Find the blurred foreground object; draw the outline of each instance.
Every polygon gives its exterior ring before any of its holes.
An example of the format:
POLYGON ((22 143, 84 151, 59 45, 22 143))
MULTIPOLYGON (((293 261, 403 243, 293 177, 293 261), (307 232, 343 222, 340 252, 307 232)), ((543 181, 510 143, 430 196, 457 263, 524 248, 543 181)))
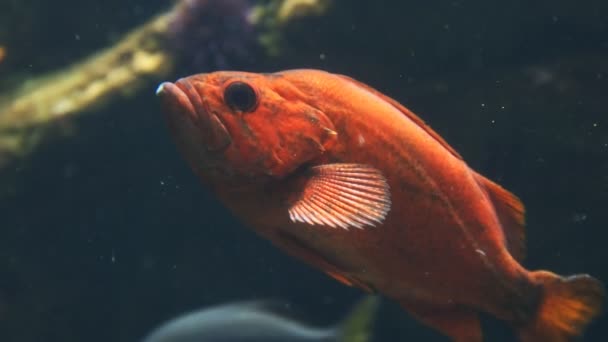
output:
POLYGON ((164 323, 145 338, 143 342, 191 342, 195 341, 274 342, 319 342, 323 341, 348 342, 365 342, 371 339, 373 322, 379 306, 379 298, 375 296, 366 296, 358 303, 341 323, 328 328, 316 328, 307 326, 300 322, 289 318, 272 308, 277 306, 272 303, 261 301, 238 302, 220 305, 188 313, 164 323))
MULTIPOLYGON (((280 29, 280 25, 269 25, 267 20, 261 25, 260 17, 252 16, 253 9, 246 0, 182 0, 169 10, 130 32, 114 45, 66 68, 25 81, 23 86, 8 94, 0 94, 0 170, 16 158, 24 157, 47 138, 57 134, 70 134, 67 124, 77 116, 106 105, 124 97, 133 95, 143 88, 178 71, 195 69, 199 71, 220 69, 243 64, 257 52, 256 47, 261 50, 277 49, 271 44, 260 46, 256 35, 262 35, 264 31, 280 29)), ((302 13, 304 6, 296 4, 303 1, 286 0, 282 1, 271 1, 255 7, 258 12, 264 12, 264 18, 279 16, 287 19, 298 16, 290 13, 302 13), (281 3, 291 3, 286 9, 281 3)), ((0 46, 0 63, 5 55, 5 49, 0 46)), ((317 0, 308 5, 315 7, 317 0)))

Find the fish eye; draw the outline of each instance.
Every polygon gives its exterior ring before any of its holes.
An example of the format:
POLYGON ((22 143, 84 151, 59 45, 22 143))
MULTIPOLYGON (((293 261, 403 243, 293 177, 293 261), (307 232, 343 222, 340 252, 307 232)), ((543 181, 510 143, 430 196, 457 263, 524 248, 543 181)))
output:
POLYGON ((243 112, 251 112, 255 110, 257 106, 258 102, 258 98, 256 92, 248 83, 237 81, 230 84, 225 88, 224 93, 224 100, 227 105, 233 109, 243 112))

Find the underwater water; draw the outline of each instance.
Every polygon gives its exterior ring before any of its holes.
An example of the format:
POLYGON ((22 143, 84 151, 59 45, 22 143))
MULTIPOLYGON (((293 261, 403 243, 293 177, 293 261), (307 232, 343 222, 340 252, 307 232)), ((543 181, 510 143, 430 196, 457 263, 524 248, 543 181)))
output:
MULTIPOLYGON (((297 68, 316 68, 351 76, 398 100, 432 126, 473 168, 517 195, 526 206, 526 257, 522 264, 529 270, 546 269, 562 275, 587 273, 605 283, 608 279, 608 210, 608 2, 598 0, 576 3, 569 1, 454 1, 446 2, 337 0, 277 23, 281 1, 186 1, 161 34, 127 48, 129 54, 116 53, 111 62, 97 60, 85 69, 80 63, 103 49, 113 50, 128 33, 170 9, 174 1, 29 1, 0 3, 0 159, 0 341, 138 341, 162 322, 190 310, 236 300, 279 298, 286 301, 310 324, 328 326, 343 318, 364 292, 341 284, 284 253, 248 229, 203 186, 178 153, 168 133, 155 90, 160 82, 199 73, 226 69, 265 72, 297 68), (148 74, 110 72, 136 60, 148 42, 153 41, 162 61, 148 74), (19 121, 28 116, 10 104, 22 98, 43 117, 32 125, 19 121), (109 95, 78 102, 87 95, 78 92, 95 82, 109 95), (255 5, 266 6, 266 19, 257 22, 250 18, 255 5), (53 102, 64 95, 75 110, 44 111, 67 102, 53 102), (128 79, 114 88, 99 78, 118 79, 128 79), (82 80, 63 91, 58 85, 70 79, 82 80), (40 98, 27 96, 42 88, 40 98)), ((412 318, 395 303, 385 299, 376 319, 373 341, 448 341, 442 335, 412 318)), ((493 317, 481 316, 486 341, 511 341, 515 337, 510 327, 493 317)), ((586 329, 583 341, 608 341, 608 319, 604 313, 586 329)))

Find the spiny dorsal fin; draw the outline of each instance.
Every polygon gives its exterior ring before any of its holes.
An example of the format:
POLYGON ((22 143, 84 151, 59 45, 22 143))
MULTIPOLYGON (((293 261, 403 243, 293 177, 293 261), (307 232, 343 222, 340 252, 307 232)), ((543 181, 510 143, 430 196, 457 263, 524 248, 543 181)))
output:
POLYGON ((525 256, 525 209, 523 204, 520 199, 499 185, 479 174, 475 173, 476 180, 486 191, 490 199, 493 203, 497 214, 502 226, 507 242, 508 249, 512 256, 518 261, 522 261, 525 256))
POLYGON ((419 117, 397 101, 383 94, 377 90, 365 84, 350 77, 343 75, 336 75, 348 81, 353 83, 362 88, 374 94, 390 104, 394 107, 401 112, 411 120, 420 127, 424 129, 427 133, 437 141, 446 149, 452 154, 459 159, 463 159, 462 158, 459 153, 455 150, 437 133, 429 126, 419 117))

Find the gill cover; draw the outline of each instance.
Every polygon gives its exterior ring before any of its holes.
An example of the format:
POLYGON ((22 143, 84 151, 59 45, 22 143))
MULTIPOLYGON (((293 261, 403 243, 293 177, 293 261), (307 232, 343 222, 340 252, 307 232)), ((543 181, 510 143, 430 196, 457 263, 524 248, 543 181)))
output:
POLYGON ((217 72, 204 75, 196 75, 185 79, 198 93, 209 115, 215 115, 226 129, 232 140, 231 144, 221 152, 225 164, 236 174, 248 176, 270 176, 282 178, 288 175, 300 166, 319 157, 334 144, 337 138, 333 123, 324 113, 310 104, 306 99, 308 95, 280 76, 234 72, 217 72))

